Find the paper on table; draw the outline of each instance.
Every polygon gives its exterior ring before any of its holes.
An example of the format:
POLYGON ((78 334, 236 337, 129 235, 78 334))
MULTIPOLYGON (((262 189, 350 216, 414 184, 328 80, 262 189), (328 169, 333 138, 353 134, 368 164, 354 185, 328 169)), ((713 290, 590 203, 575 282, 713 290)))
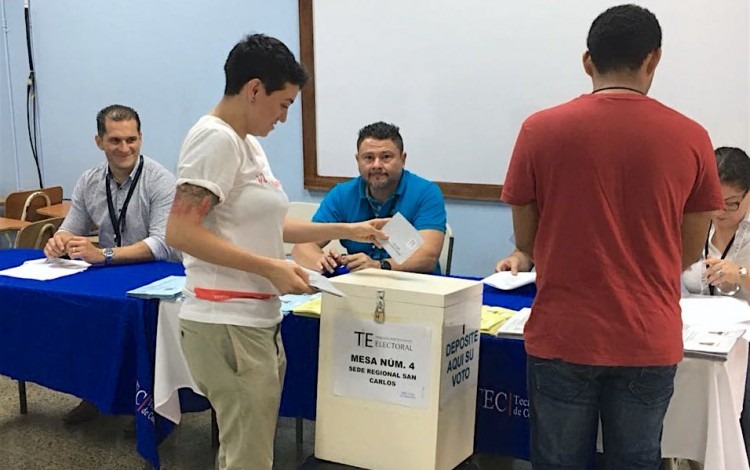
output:
POLYGON ((500 271, 489 276, 483 279, 482 282, 498 289, 505 290, 510 290, 529 284, 534 283, 536 279, 536 272, 520 272, 513 276, 510 271, 500 271))
POLYGON ((531 308, 523 308, 509 318, 498 328, 496 335, 499 336, 506 336, 515 337, 522 336, 526 324, 530 316, 531 312, 531 308))
POLYGON ((398 211, 381 229, 390 237, 386 240, 379 240, 386 251, 396 263, 401 264, 405 262, 424 242, 423 238, 412 224, 398 211))
POLYGON ((297 307, 306 303, 315 298, 319 298, 321 295, 319 292, 314 294, 286 294, 278 297, 282 302, 281 309, 282 312, 291 312, 297 307))
POLYGON ((695 325, 683 324, 683 341, 685 354, 687 355, 712 358, 720 360, 725 360, 738 339, 744 335, 745 329, 724 329, 708 328, 704 325, 698 326, 695 325))
POLYGON ((680 305, 682 309, 682 319, 685 324, 698 325, 705 325, 711 327, 715 327, 750 322, 750 306, 746 301, 730 297, 722 296, 691 296, 680 299, 680 305))
POLYGON ((17 278, 37 280, 51 280, 85 271, 91 264, 80 260, 68 260, 56 258, 49 259, 45 258, 29 260, 19 266, 0 271, 0 275, 17 278))
POLYGON ((130 290, 126 294, 129 296, 148 299, 174 300, 182 296, 183 291, 185 284, 186 276, 168 276, 161 279, 135 289, 130 290))

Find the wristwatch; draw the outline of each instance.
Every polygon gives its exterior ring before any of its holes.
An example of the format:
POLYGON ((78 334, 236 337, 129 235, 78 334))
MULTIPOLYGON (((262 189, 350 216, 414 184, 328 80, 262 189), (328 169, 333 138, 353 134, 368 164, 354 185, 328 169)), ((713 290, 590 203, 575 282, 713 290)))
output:
POLYGON ((109 247, 110 248, 106 248, 102 249, 102 254, 104 258, 104 265, 108 265, 112 262, 114 254, 114 252, 113 248, 109 247))
POLYGON ((740 267, 738 271, 740 279, 742 279, 743 280, 748 278, 748 269, 745 267, 740 267))
POLYGON ((392 269, 391 265, 389 261, 385 259, 381 259, 383 260, 380 260, 380 268, 383 270, 390 270, 392 269))

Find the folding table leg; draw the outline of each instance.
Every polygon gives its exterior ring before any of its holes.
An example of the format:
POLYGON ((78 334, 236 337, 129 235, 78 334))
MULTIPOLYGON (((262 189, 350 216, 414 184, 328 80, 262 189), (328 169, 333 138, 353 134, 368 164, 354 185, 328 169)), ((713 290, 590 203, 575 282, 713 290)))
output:
POLYGON ((296 441, 298 445, 302 445, 303 441, 303 418, 299 417, 297 417, 296 419, 295 417, 296 423, 296 441))
POLYGON ((26 385, 24 381, 18 381, 19 398, 20 412, 23 415, 27 414, 28 410, 27 405, 26 389, 26 385))

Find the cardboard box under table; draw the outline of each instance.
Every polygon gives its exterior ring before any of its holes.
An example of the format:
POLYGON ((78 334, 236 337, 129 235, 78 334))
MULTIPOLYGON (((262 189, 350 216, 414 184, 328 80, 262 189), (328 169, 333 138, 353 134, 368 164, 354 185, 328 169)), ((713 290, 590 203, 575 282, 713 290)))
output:
POLYGON ((437 276, 369 269, 335 278, 332 283, 347 295, 340 298, 324 292, 321 317, 315 456, 321 459, 371 469, 452 469, 472 454, 475 424, 482 287, 479 282, 437 276))

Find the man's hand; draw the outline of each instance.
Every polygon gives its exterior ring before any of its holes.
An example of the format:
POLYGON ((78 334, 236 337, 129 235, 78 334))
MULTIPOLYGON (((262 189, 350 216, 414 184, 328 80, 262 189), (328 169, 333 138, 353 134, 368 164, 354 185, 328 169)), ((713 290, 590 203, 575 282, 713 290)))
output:
POLYGON ((367 255, 363 253, 357 253, 355 254, 349 254, 341 256, 342 262, 348 268, 350 272, 354 272, 360 270, 368 268, 379 268, 381 264, 377 261, 373 260, 367 255))
POLYGON ((531 270, 533 266, 533 263, 530 257, 522 252, 516 250, 507 257, 501 260, 496 264, 495 269, 496 272, 503 271, 510 271, 514 276, 520 271, 527 272, 531 270))
POLYGON ((97 248, 87 237, 73 236, 70 239, 67 245, 67 252, 71 259, 79 259, 92 264, 99 264, 104 263, 105 259, 101 248, 97 248))
POLYGON ((390 219, 373 219, 362 222, 348 224, 349 232, 348 236, 342 238, 369 243, 373 243, 379 247, 381 246, 378 240, 389 238, 386 234, 380 230, 390 219))
POLYGON ((66 254, 68 249, 68 243, 74 236, 70 232, 64 231, 57 231, 47 242, 44 251, 46 257, 51 258, 57 258, 66 254))
POLYGON ((281 294, 311 294, 315 291, 309 285, 309 277, 302 267, 296 264, 282 260, 275 260, 265 276, 281 294))
POLYGON ((319 272, 323 273, 326 272, 333 273, 335 269, 339 264, 343 264, 342 257, 336 250, 332 249, 326 253, 322 253, 318 259, 315 264, 315 269, 319 272))

